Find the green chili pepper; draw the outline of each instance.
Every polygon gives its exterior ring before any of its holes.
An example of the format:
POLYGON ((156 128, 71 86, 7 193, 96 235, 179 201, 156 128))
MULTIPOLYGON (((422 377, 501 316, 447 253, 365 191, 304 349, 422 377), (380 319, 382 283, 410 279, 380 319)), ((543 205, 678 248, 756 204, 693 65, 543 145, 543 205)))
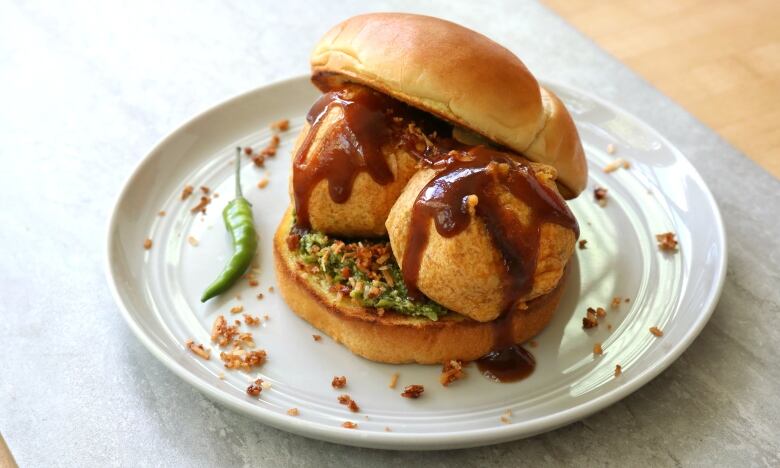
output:
POLYGON ((236 175, 235 198, 228 203, 222 213, 225 226, 232 239, 233 247, 233 254, 225 266, 222 272, 212 284, 207 287, 201 298, 202 303, 224 292, 237 282, 250 265, 255 254, 257 246, 257 236, 254 226, 251 205, 242 195, 240 179, 241 148, 236 148, 236 175))

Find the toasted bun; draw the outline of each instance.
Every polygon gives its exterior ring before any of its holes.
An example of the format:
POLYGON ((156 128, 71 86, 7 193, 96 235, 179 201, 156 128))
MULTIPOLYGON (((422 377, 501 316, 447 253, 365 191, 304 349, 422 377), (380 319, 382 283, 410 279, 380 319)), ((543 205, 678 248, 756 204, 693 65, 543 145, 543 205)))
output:
POLYGON ((349 81, 364 84, 458 125, 465 127, 538 162, 548 164, 556 168, 559 174, 558 180, 565 188, 562 192, 569 197, 577 196, 586 187, 587 171, 579 136, 571 118, 562 103, 550 92, 541 88, 534 77, 513 53, 481 34, 456 24, 433 17, 396 13, 377 13, 352 17, 331 29, 318 43, 311 57, 313 80, 323 91, 349 81))
MULTIPOLYGON (((356 354, 373 361, 389 363, 405 363, 438 364, 450 359, 475 360, 489 352, 493 346, 495 329, 493 322, 478 322, 452 312, 436 321, 411 317, 389 311, 380 316, 374 310, 358 306, 348 299, 338 300, 335 294, 328 292, 307 279, 297 267, 286 241, 292 222, 291 209, 281 221, 274 238, 274 261, 279 290, 289 307, 299 316, 356 354)), ((511 311, 499 320, 507 320, 506 326, 511 327, 512 337, 516 343, 522 343, 539 333, 549 322, 561 298, 563 287, 559 286, 551 292, 529 303, 527 309, 511 311)))

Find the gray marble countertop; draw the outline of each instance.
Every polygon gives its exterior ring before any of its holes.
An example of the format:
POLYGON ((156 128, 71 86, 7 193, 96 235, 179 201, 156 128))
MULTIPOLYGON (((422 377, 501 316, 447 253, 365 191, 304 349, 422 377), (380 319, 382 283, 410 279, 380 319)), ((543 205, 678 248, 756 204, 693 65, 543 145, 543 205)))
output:
POLYGON ((245 465, 341 466, 408 465, 442 466, 589 465, 780 465, 780 368, 775 360, 780 353, 780 184, 691 116, 539 4, 512 2, 382 2, 255 2, 205 2, 48 2, 0 1, 0 206, 5 223, 0 231, 0 342, 0 430, 21 466, 179 465, 184 466, 245 465), (331 24, 361 11, 419 11, 451 19, 483 32, 515 51, 538 77, 578 87, 615 102, 649 122, 683 150, 709 184, 724 215, 729 242, 728 274, 720 303, 707 327, 684 355, 664 373, 631 396, 584 421, 526 440, 470 450, 414 453, 358 449, 314 441, 275 430, 215 404, 164 368, 133 336, 110 296, 102 268, 107 220, 120 187, 137 162, 158 139, 201 110, 239 92, 308 71, 308 55, 315 41, 331 24))

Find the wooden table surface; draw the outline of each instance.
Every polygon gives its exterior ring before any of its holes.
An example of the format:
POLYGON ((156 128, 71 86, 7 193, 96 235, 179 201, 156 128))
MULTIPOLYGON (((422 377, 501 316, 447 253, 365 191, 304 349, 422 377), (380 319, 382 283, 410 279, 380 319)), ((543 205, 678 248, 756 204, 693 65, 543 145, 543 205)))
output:
POLYGON ((669 96, 776 177, 780 178, 780 0, 750 0, 737 2, 728 0, 659 0, 651 2, 624 0, 607 0, 596 2, 585 0, 542 0, 546 4, 581 31, 669 96))

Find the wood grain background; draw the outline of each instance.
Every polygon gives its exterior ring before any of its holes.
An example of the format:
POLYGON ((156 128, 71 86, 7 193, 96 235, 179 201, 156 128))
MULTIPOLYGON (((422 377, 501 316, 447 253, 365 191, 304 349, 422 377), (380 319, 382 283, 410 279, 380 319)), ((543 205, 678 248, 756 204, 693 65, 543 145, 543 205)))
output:
POLYGON ((607 0, 596 2, 584 0, 542 0, 545 4, 712 128, 727 140, 776 177, 780 178, 780 0, 756 0, 738 1, 716 0, 657 0, 650 2, 623 0, 607 0))

